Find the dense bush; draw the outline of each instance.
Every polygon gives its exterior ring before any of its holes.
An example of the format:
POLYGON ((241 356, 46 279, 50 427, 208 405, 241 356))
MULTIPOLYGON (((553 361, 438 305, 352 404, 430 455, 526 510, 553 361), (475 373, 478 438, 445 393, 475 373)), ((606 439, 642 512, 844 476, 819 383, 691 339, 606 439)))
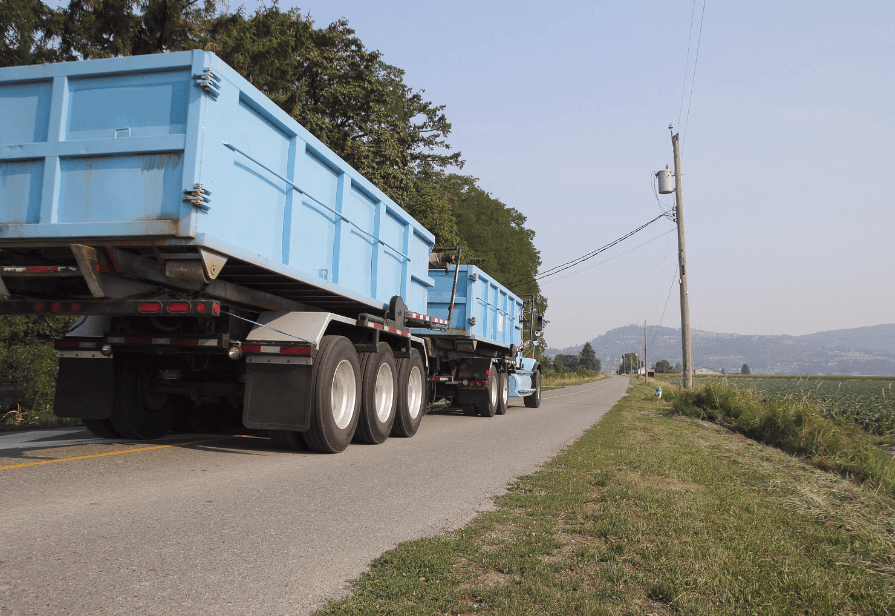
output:
POLYGON ((22 387, 23 397, 21 404, 12 413, 5 409, 0 409, 1 422, 0 429, 31 427, 58 423, 52 411, 58 365, 52 341, 59 336, 71 325, 73 318, 65 317, 48 317, 2 316, 0 320, 0 382, 18 384, 22 387))

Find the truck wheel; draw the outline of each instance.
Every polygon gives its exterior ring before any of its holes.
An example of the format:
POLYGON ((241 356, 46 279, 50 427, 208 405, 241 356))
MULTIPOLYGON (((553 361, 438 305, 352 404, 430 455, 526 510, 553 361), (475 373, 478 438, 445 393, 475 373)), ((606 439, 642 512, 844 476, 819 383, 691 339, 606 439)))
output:
POLYGON ((119 438, 119 434, 115 432, 109 419, 82 419, 82 422, 85 428, 94 435, 101 438, 112 439, 119 438))
POLYGON ((356 351, 348 339, 340 336, 324 336, 312 370, 312 407, 310 417, 310 429, 302 435, 310 450, 325 453, 337 453, 343 451, 352 440, 358 423, 360 396, 359 360, 356 351))
POLYGON ((278 447, 282 449, 294 451, 300 451, 308 449, 301 432, 285 430, 269 430, 269 436, 278 447))
POLYGON ((509 396, 508 394, 509 386, 508 388, 509 377, 508 373, 502 372, 498 372, 498 403, 496 411, 496 415, 505 415, 508 408, 508 400, 509 396))
POLYGON ((499 380, 497 371, 492 367, 488 376, 488 398, 483 402, 479 403, 479 414, 483 417, 493 417, 497 412, 500 397, 499 394, 499 380))
POLYGON ((143 440, 156 439, 165 435, 172 427, 176 418, 176 408, 169 395, 151 392, 150 388, 157 371, 152 359, 145 356, 128 357, 120 354, 115 360, 116 379, 113 409, 109 420, 112 428, 123 438, 143 440))
POLYGON ((418 350, 412 349, 409 358, 403 358, 397 361, 397 402, 394 423, 392 427, 391 434, 398 437, 412 437, 417 431, 425 413, 426 395, 426 377, 424 364, 418 350))
POLYGON ((535 371, 532 376, 532 381, 534 385, 535 391, 531 394, 523 398, 525 406, 531 408, 537 408, 540 406, 541 398, 541 375, 540 371, 535 371))
POLYGON ((396 362, 391 348, 386 343, 380 343, 378 352, 364 354, 361 360, 362 385, 361 390, 361 409, 354 441, 369 444, 380 444, 388 438, 395 420, 396 396, 396 362))

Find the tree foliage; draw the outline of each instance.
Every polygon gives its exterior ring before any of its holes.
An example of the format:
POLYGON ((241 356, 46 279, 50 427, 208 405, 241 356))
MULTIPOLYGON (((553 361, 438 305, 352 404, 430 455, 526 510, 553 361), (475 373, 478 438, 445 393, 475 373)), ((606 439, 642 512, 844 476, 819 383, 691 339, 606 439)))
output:
POLYGON ((657 374, 666 374, 673 373, 674 369, 670 362, 666 359, 663 359, 656 362, 654 369, 657 374))
POLYGON ((599 372, 600 368, 600 362, 597 358, 593 348, 592 347, 589 342, 586 342, 583 347, 579 355, 580 357, 579 364, 588 370, 593 370, 599 372))
POLYGON ((617 374, 637 374, 643 364, 639 356, 635 353, 632 352, 623 354, 622 360, 617 370, 617 374))
POLYGON ((748 365, 744 363, 740 371, 741 373, 747 375, 751 374, 751 370, 748 365))

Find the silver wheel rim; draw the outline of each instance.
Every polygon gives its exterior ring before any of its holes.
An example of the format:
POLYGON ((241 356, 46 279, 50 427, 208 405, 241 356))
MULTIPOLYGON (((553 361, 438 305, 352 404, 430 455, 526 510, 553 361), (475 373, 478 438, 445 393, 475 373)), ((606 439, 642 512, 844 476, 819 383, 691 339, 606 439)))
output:
POLYGON ((422 398, 422 379, 420 370, 417 366, 413 366, 408 379, 407 390, 408 413, 411 419, 415 419, 420 413, 422 398))
POLYGON ((331 406, 334 422, 339 429, 344 429, 349 425, 354 412, 356 397, 356 378, 354 369, 350 361, 343 359, 338 365, 333 376, 331 391, 331 406))
POLYGON ((376 414, 380 422, 385 423, 388 419, 392 412, 394 397, 394 379, 391 366, 387 363, 383 362, 380 366, 377 375, 374 394, 376 414))
POLYGON ((492 373, 489 379, 489 388, 490 400, 492 407, 497 406, 498 396, 498 384, 497 382, 498 378, 496 374, 492 373))
POLYGON ((508 403, 508 377, 503 380, 503 385, 501 393, 502 398, 502 402, 505 407, 508 403))

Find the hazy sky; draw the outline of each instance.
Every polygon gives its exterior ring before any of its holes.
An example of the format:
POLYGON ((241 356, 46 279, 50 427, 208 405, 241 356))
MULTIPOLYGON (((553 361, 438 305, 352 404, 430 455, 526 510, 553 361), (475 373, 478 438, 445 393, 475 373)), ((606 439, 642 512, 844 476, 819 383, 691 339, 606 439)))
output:
MULTIPOLYGON (((418 2, 351 0, 280 2, 283 9, 296 6, 322 26, 344 16, 368 48, 381 50, 385 61, 406 70, 405 82, 445 109, 454 131, 448 140, 467 160, 462 172, 480 178, 480 186, 527 216, 546 269, 612 241, 660 214, 651 184, 653 171, 673 164, 669 122, 684 135, 683 163, 691 324, 698 329, 745 334, 795 334, 895 322, 895 286, 892 276, 895 211, 895 2, 706 1, 691 103, 690 87, 703 2, 697 0, 687 66, 692 0, 657 2, 418 2)), ((541 287, 549 300, 547 342, 560 347, 588 340, 614 327, 636 323, 680 326, 674 232, 606 263, 541 287)), ((586 265, 621 253, 674 228, 663 219, 586 265)))
MULTIPOLYGON (((891 2, 706 2, 691 105, 690 86, 703 3, 697 0, 685 90, 684 83, 693 2, 377 2, 346 0, 307 0, 296 5, 322 26, 345 16, 368 48, 381 50, 386 61, 406 70, 406 82, 446 109, 454 130, 449 140, 465 157, 464 173, 480 178, 481 186, 528 217, 545 268, 571 260, 627 233, 660 213, 651 185, 652 172, 673 162, 668 123, 686 130, 682 163, 692 326, 700 329, 745 334, 794 334, 895 322, 895 284, 892 277, 895 206, 895 5, 891 2)), ((672 233, 606 263, 541 287, 549 300, 547 342, 565 347, 633 322, 680 326, 676 265, 676 234, 672 233)), ((621 253, 674 228, 663 219, 586 265, 621 253)))

